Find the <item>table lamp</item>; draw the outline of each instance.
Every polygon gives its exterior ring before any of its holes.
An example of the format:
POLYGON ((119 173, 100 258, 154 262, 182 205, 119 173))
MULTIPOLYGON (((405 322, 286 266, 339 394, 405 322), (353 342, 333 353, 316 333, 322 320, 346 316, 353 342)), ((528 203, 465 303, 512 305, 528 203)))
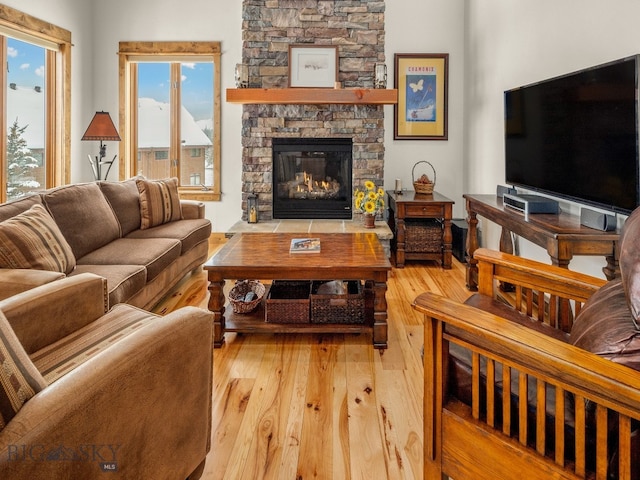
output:
POLYGON ((117 156, 117 153, 110 162, 103 159, 106 155, 106 145, 102 143, 105 141, 119 141, 121 140, 108 112, 101 111, 96 113, 84 134, 81 140, 96 140, 100 141, 100 148, 99 155, 95 156, 95 159, 88 155, 93 172, 96 181, 102 180, 102 165, 108 165, 104 178, 106 180, 111 167, 117 156))

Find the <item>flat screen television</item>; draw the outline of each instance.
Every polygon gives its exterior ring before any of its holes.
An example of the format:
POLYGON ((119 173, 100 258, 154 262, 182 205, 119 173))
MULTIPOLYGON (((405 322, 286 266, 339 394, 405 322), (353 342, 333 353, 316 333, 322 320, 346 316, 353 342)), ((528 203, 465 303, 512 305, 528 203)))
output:
POLYGON ((505 179, 507 184, 628 215, 640 202, 638 127, 638 71, 640 54, 605 64, 509 90, 504 93, 505 117, 505 179))

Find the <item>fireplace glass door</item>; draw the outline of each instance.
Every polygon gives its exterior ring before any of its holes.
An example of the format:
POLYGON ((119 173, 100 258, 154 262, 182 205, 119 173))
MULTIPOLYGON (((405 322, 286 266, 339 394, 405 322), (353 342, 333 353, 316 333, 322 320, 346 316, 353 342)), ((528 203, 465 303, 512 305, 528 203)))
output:
POLYGON ((273 217, 285 219, 351 219, 352 213, 352 140, 342 138, 320 139, 304 138, 273 138, 273 217))

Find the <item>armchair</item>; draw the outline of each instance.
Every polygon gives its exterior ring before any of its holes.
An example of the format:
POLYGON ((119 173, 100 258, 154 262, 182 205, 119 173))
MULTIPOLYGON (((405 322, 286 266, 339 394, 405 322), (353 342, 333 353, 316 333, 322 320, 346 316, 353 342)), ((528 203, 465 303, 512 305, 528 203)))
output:
POLYGON ((638 442, 640 414, 640 332, 634 321, 639 288, 635 287, 639 258, 640 210, 627 219, 621 241, 621 261, 622 279, 609 282, 561 268, 485 249, 475 250, 479 271, 478 292, 463 304, 431 293, 423 293, 415 299, 413 307, 424 315, 424 446, 425 478, 441 478, 443 474, 456 479, 510 479, 523 474, 529 479, 570 478, 627 479, 640 477, 640 446, 638 442))
POLYGON ((17 367, 14 379, 25 378, 30 386, 7 392, 7 385, 0 373, 0 479, 40 478, 97 478, 115 471, 117 478, 145 479, 174 479, 197 478, 202 472, 206 455, 210 448, 212 387, 212 318, 209 312, 191 306, 161 317, 129 305, 117 305, 107 311, 106 280, 94 274, 81 274, 43 285, 0 301, 0 359, 5 367, 17 367))

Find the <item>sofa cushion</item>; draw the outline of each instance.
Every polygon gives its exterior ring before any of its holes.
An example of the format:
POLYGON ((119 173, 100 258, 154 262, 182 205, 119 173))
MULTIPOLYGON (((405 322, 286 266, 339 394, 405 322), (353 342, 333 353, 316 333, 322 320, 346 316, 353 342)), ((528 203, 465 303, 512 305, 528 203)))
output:
POLYGON ((635 322, 627 303, 620 278, 609 282, 599 289, 585 304, 573 324, 570 336, 571 344, 618 363, 640 370, 640 331, 636 326, 635 322))
POLYGON ((107 244, 120 236, 120 229, 118 221, 112 209, 96 183, 69 185, 53 189, 43 194, 43 201, 70 245, 76 258, 77 259, 107 244))
POLYGON ((155 277, 180 256, 181 246, 179 240, 162 238, 156 239, 136 239, 125 238, 115 240, 77 260, 77 265, 143 265, 146 269, 146 279, 147 283, 155 277))
POLYGON ((92 273, 100 276, 106 279, 109 302, 111 306, 121 303, 125 303, 135 294, 144 288, 146 284, 146 268, 141 265, 77 265, 75 269, 70 276, 77 275, 83 273, 92 273))
POLYGON ((115 306, 108 312, 95 321, 52 344, 41 349, 31 355, 32 360, 47 382, 52 383, 86 361, 96 356, 128 335, 138 330, 144 325, 156 319, 157 316, 132 306, 119 304, 115 306))
POLYGON ((75 266, 75 258, 71 249, 57 225, 42 205, 35 204, 28 210, 0 223, 0 267, 16 269, 36 269, 67 273, 71 272, 75 266))
POLYGON ((29 358, 12 329, 4 314, 0 311, 0 431, 7 424, 30 398, 47 386, 46 381, 29 358))
POLYGON ((197 244, 203 241, 207 241, 211 233, 211 224, 209 220, 205 219, 184 219, 179 221, 167 223, 154 227, 143 230, 139 229, 130 233, 126 238, 172 238, 181 241, 181 255, 190 250, 197 244))
POLYGON ((640 314, 640 243, 638 239, 640 236, 640 208, 636 208, 626 220, 621 235, 619 260, 622 281, 625 289, 626 298, 634 320, 637 320, 640 314))
POLYGON ((135 180, 135 178, 120 182, 99 182, 100 189, 111 206, 119 222, 121 230, 121 236, 123 237, 135 230, 139 229, 141 224, 140 207, 140 197, 135 180))
POLYGON ((33 205, 37 204, 42 205, 42 201, 39 194, 35 194, 19 198, 0 205, 0 221, 6 220, 30 209, 33 205))
POLYGON ((149 228, 169 222, 182 219, 182 215, 180 201, 178 191, 178 179, 174 178, 161 180, 150 180, 137 178, 136 183, 140 196, 141 229, 149 228))

